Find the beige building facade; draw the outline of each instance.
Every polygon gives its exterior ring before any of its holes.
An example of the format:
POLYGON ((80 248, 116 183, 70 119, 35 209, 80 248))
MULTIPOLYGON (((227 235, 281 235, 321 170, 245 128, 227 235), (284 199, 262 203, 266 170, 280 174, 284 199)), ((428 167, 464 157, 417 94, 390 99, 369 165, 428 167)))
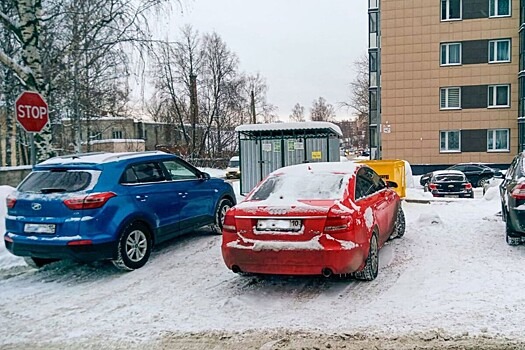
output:
POLYGON ((370 122, 371 148, 375 150, 375 157, 385 159, 404 159, 413 164, 437 164, 444 165, 462 162, 480 162, 509 164, 519 149, 518 134, 518 95, 520 4, 518 0, 428 0, 410 1, 388 0, 369 0, 370 38, 369 49, 371 64, 371 117, 370 122))

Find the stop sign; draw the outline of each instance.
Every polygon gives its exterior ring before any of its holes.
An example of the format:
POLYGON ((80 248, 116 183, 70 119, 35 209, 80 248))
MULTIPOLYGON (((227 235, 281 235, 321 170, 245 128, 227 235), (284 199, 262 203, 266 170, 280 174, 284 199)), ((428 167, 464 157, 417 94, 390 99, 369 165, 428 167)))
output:
POLYGON ((20 94, 15 103, 16 113, 16 119, 27 132, 40 132, 49 121, 48 110, 48 105, 39 93, 27 91, 20 94))

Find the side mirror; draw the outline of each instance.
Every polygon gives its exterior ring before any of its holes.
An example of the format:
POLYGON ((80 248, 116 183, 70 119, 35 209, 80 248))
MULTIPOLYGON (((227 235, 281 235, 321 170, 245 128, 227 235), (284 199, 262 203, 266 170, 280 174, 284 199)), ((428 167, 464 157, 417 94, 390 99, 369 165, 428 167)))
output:
POLYGON ((201 180, 209 180, 211 177, 208 173, 204 172, 201 172, 200 177, 201 180))
POLYGON ((386 181, 386 184, 388 188, 398 188, 398 184, 396 182, 392 181, 386 181))

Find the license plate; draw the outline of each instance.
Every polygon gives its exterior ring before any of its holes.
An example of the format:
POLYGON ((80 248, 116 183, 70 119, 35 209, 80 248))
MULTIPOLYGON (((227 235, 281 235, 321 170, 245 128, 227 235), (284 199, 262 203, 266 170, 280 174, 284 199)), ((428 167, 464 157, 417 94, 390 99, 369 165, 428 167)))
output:
POLYGON ((262 231, 299 231, 301 228, 301 220, 297 220, 291 219, 293 220, 270 219, 266 219, 262 220, 258 220, 257 225, 257 230, 262 231))
POLYGON ((55 224, 25 224, 24 227, 24 232, 29 233, 37 233, 54 234, 55 232, 55 224))
POLYGON ((447 197, 452 198, 459 198, 459 195, 447 195, 447 197))

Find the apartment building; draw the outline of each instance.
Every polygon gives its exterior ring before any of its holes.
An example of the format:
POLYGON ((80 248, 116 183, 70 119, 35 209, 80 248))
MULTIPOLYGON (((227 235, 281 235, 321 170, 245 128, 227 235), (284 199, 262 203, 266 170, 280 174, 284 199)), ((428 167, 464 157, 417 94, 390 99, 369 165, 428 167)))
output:
POLYGON ((369 120, 372 155, 376 158, 388 159, 401 158, 413 164, 453 164, 461 162, 484 162, 509 164, 516 153, 524 149, 525 139, 523 96, 525 84, 525 78, 520 75, 524 67, 519 38, 525 44, 525 35, 520 25, 523 21, 524 4, 517 0, 427 0, 411 1, 389 0, 368 0, 369 11, 370 107, 369 120))

